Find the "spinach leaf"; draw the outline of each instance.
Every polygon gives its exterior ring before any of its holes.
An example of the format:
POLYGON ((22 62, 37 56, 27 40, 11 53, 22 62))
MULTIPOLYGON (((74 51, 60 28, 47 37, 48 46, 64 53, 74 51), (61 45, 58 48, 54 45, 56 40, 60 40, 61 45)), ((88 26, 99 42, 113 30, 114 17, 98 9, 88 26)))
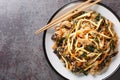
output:
POLYGON ((82 52, 84 53, 79 57, 84 58, 87 60, 88 60, 87 53, 86 52, 82 52))
POLYGON ((118 53, 118 51, 115 52, 110 55, 110 59, 111 58, 117 55, 118 53))
POLYGON ((94 39, 98 44, 99 41, 97 37, 95 38, 94 39))
POLYGON ((62 44, 65 39, 65 37, 61 37, 63 38, 59 39, 57 41, 56 40, 57 46, 62 46, 62 44))
POLYGON ((73 19, 81 15, 87 13, 84 11, 82 11, 77 14, 71 17, 73 18, 73 19))
POLYGON ((114 51, 115 47, 114 42, 114 40, 112 40, 110 45, 110 49, 114 51))
POLYGON ((99 14, 98 14, 95 19, 97 20, 95 21, 98 21, 103 17, 99 14))
POLYGON ((93 45, 89 45, 85 47, 85 49, 91 52, 94 52, 95 48, 93 45))
POLYGON ((53 52, 57 55, 60 60, 61 58, 61 54, 60 56, 58 49, 57 51, 57 47, 53 52))
POLYGON ((76 73, 78 72, 79 73, 83 73, 84 75, 88 75, 88 70, 85 71, 83 68, 80 67, 76 68, 72 71, 76 73))
POLYGON ((84 51, 82 55, 80 56, 84 57, 88 56, 87 55, 86 51, 85 53, 84 51))

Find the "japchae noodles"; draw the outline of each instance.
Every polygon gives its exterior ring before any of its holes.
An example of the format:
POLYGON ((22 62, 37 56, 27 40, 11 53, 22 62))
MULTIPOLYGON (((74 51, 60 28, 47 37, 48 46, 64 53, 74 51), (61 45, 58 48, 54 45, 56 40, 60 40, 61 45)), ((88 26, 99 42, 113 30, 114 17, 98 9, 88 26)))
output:
POLYGON ((55 54, 65 63, 65 67, 71 71, 75 73, 83 73, 86 75, 89 73, 93 75, 97 73, 100 73, 104 68, 109 66, 113 57, 118 53, 117 49, 118 45, 118 39, 117 35, 114 30, 112 22, 105 18, 106 17, 101 16, 101 14, 94 11, 83 11, 78 14, 71 17, 67 20, 63 21, 58 25, 55 28, 56 31, 55 32, 51 37, 54 42, 53 49, 55 54))

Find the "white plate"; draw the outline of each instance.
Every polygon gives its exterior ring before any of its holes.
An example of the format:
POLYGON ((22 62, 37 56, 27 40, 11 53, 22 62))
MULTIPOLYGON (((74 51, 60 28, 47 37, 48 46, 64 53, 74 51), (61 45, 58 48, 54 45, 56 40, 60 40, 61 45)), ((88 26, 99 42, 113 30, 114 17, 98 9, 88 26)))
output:
MULTIPOLYGON (((55 71, 56 71, 65 78, 67 79, 74 80, 101 80, 106 78, 113 74, 118 68, 120 63, 120 51, 119 52, 118 54, 112 62, 108 69, 106 70, 108 71, 106 71, 100 75, 92 76, 90 74, 86 76, 79 76, 75 75, 64 67, 64 65, 59 59, 53 52, 52 48, 51 48, 53 44, 53 40, 52 42, 51 37, 53 35, 54 31, 54 27, 51 28, 44 32, 43 45, 46 56, 48 61, 55 71)), ((114 28, 117 33, 119 38, 120 38, 120 23, 117 16, 109 9, 107 9, 109 8, 104 6, 106 5, 101 4, 97 4, 93 6, 89 9, 91 9, 98 12, 105 17, 110 20, 114 23, 114 28)), ((67 5, 58 10, 54 15, 54 16, 51 17, 50 21, 58 17, 72 8, 76 5, 82 2, 80 1, 76 2, 74 2, 67 5)), ((118 46, 118 50, 120 50, 120 49, 120 45, 118 46)), ((119 42, 120 43, 120 39, 119 42)))

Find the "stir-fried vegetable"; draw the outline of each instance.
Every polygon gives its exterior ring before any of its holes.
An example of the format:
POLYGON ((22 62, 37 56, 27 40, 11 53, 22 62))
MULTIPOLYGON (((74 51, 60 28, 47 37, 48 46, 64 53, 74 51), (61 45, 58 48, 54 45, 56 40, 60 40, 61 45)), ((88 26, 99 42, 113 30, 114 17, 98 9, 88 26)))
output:
POLYGON ((112 27, 112 22, 111 22, 105 18, 100 14, 96 12, 92 11, 88 11, 88 12, 83 11, 76 15, 75 15, 67 20, 61 22, 59 26, 55 28, 56 31, 51 38, 54 42, 53 49, 55 54, 65 63, 65 67, 74 73, 82 73, 86 75, 89 73, 93 75, 99 73, 97 72, 101 72, 104 68, 109 66, 111 62, 112 58, 112 57, 116 56, 118 52, 117 49, 118 38, 113 28, 112 27))

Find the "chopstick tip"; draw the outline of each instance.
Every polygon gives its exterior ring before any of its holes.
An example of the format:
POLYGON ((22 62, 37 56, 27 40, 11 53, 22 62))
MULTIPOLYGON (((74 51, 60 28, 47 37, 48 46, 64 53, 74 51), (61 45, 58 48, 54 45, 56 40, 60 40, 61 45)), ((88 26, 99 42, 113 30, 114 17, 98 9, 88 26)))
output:
POLYGON ((37 31, 33 34, 38 35, 40 33, 37 31))

